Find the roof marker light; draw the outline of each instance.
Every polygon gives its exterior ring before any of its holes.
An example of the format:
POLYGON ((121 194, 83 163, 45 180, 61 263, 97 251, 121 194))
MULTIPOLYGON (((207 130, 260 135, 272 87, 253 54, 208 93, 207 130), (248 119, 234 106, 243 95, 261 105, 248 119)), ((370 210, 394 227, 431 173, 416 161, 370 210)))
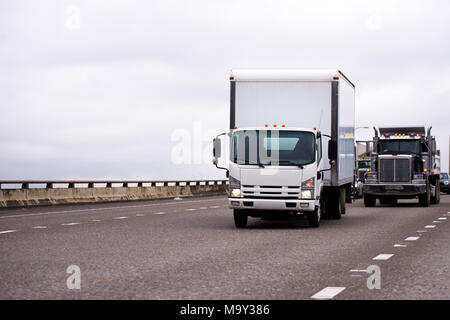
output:
POLYGON ((313 130, 317 130, 317 128, 315 127, 313 127, 313 130))
POLYGON ((268 124, 265 124, 265 127, 268 127, 268 124))
POLYGON ((286 127, 283 123, 282 127, 286 127))
POLYGON ((277 127, 276 123, 275 125, 274 123, 273 127, 277 127))
POLYGON ((237 129, 237 126, 234 126, 234 129, 237 129))

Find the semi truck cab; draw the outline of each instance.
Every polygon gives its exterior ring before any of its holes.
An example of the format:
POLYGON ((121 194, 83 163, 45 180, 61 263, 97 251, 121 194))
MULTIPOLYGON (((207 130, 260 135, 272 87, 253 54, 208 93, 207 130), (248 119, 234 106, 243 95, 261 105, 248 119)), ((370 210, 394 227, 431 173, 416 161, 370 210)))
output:
POLYGON ((439 169, 436 165, 436 145, 435 138, 431 136, 431 127, 425 132, 425 127, 402 127, 398 128, 375 128, 374 149, 371 158, 371 168, 366 177, 363 189, 365 205, 369 207, 375 206, 377 198, 383 204, 394 204, 399 199, 419 198, 419 205, 426 206, 439 203, 440 198, 439 191, 439 169))

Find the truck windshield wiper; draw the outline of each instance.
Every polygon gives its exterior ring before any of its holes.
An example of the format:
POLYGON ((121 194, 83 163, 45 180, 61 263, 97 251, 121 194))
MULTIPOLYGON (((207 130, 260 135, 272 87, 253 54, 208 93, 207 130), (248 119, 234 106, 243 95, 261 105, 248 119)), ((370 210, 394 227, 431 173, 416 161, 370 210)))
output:
POLYGON ((280 160, 280 163, 285 163, 295 166, 300 167, 298 168, 302 169, 305 167, 302 165, 289 160, 280 160))

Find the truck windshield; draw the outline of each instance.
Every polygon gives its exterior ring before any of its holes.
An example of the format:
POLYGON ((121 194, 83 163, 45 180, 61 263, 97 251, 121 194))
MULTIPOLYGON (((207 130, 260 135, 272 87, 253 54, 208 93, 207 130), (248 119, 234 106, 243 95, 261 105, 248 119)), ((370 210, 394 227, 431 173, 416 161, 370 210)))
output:
POLYGON ((362 161, 358 161, 358 168, 361 169, 366 169, 371 167, 370 162, 370 160, 366 160, 362 161))
POLYGON ((417 154, 420 153, 420 140, 381 140, 380 143, 380 154, 408 154, 413 153, 417 154))
POLYGON ((312 132, 296 131, 258 130, 243 130, 234 133, 232 151, 232 161, 239 164, 258 165, 262 166, 269 165, 293 165, 300 166, 309 164, 315 161, 315 136, 312 132))
POLYGON ((449 175, 446 173, 441 173, 440 175, 440 179, 443 180, 448 180, 449 179, 449 175))

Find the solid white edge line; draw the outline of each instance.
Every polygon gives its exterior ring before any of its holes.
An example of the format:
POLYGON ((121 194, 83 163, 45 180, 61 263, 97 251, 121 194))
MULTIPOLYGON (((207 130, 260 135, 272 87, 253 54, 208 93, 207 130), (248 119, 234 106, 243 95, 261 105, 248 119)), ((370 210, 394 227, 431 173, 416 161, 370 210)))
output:
POLYGON ((310 297, 313 299, 331 299, 341 292, 346 288, 344 287, 326 287, 318 292, 312 296, 310 297))
MULTIPOLYGON (((144 205, 122 206, 99 208, 82 209, 74 210, 54 211, 38 213, 22 214, 4 216, 0 216, 0 219, 7 218, 25 217, 30 216, 35 216, 52 214, 71 213, 87 212, 92 211, 112 210, 116 209, 137 208, 141 208, 155 206, 180 204, 178 202, 174 203, 175 202, 166 202, 168 203, 148 204, 144 205)), ((198 201, 193 200, 185 201, 182 203, 205 202, 216 201, 219 199, 203 199, 198 201)))

